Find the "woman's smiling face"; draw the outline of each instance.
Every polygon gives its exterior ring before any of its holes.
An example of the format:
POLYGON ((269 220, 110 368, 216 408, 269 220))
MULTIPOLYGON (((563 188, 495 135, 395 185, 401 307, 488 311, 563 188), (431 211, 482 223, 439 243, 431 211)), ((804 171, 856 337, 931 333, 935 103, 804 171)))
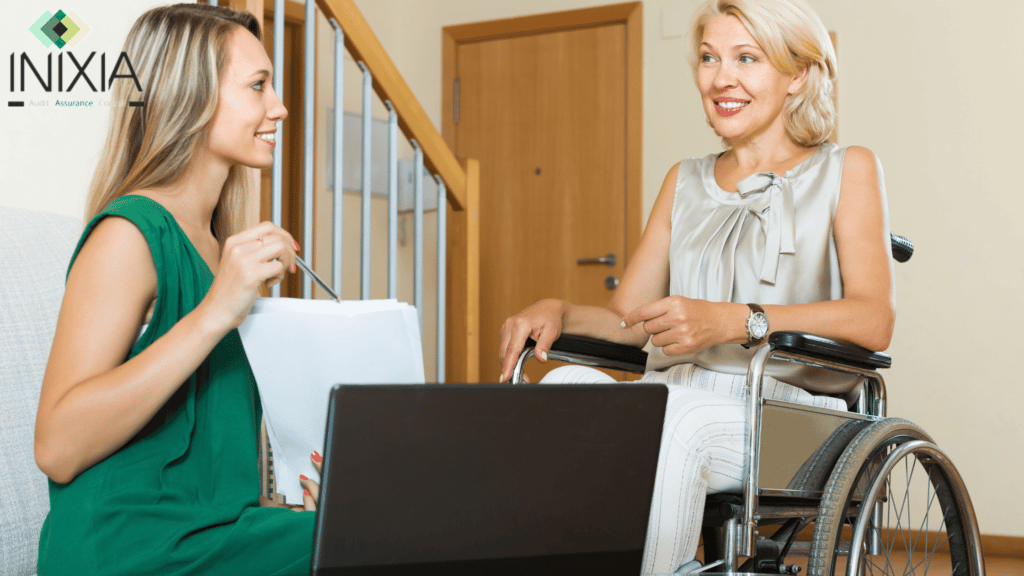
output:
POLYGON ((239 26, 227 40, 228 62, 220 80, 218 104, 209 131, 208 150, 214 157, 221 158, 229 164, 240 164, 251 167, 262 168, 272 166, 276 132, 276 123, 287 116, 287 111, 271 85, 272 65, 263 47, 255 36, 239 26))
POLYGON ((797 93, 803 84, 806 74, 802 72, 795 75, 782 73, 771 63, 764 52, 739 19, 730 15, 720 14, 711 18, 706 24, 698 54, 697 81, 706 115, 717 134, 734 145, 774 130, 781 130, 784 135, 783 108, 789 95, 797 93))

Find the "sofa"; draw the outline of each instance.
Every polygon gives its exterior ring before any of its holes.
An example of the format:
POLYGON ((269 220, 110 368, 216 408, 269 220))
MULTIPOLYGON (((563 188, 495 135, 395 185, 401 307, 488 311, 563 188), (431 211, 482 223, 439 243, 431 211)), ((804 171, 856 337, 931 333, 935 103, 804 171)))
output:
POLYGON ((47 479, 35 464, 33 446, 34 426, 41 384, 64 290, 67 267, 83 226, 80 218, 0 206, 0 574, 7 576, 35 575, 36 571, 38 541, 42 523, 49 509, 47 479))

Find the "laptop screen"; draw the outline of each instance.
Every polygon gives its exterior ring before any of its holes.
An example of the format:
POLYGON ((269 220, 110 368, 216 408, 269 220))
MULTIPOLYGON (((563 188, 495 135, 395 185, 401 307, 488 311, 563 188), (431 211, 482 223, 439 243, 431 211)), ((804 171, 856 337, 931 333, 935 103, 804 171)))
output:
POLYGON ((323 481, 313 552, 313 574, 523 574, 640 574, 667 395, 664 385, 604 384, 545 386, 477 385, 339 385, 332 390, 328 417, 323 481))

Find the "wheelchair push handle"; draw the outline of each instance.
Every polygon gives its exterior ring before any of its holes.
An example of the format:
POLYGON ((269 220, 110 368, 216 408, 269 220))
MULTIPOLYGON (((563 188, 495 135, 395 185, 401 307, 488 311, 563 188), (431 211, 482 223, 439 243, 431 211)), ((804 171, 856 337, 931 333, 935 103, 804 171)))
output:
POLYGON ((890 232, 891 247, 892 257, 898 262, 903 263, 908 261, 912 256, 914 252, 914 244, 910 239, 890 232))

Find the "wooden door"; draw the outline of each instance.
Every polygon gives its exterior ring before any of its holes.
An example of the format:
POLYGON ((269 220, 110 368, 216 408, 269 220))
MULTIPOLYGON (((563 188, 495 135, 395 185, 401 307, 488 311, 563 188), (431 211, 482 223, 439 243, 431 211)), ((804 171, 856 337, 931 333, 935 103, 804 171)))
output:
MULTIPOLYGON (((629 176, 632 151, 627 148, 629 109, 626 93, 631 76, 627 66, 627 23, 620 22, 514 35, 458 44, 455 56, 459 95, 458 123, 454 126, 454 147, 456 156, 478 158, 481 166, 481 377, 489 382, 501 372, 497 357, 500 327, 506 318, 542 298, 554 297, 581 304, 604 306, 613 294, 605 284, 621 277, 629 251, 639 239, 639 225, 629 220, 637 216, 630 209, 629 176), (602 257, 614 254, 616 264, 578 264, 577 259, 602 257)), ((534 382, 553 365, 541 368, 534 363, 528 371, 534 382)))

